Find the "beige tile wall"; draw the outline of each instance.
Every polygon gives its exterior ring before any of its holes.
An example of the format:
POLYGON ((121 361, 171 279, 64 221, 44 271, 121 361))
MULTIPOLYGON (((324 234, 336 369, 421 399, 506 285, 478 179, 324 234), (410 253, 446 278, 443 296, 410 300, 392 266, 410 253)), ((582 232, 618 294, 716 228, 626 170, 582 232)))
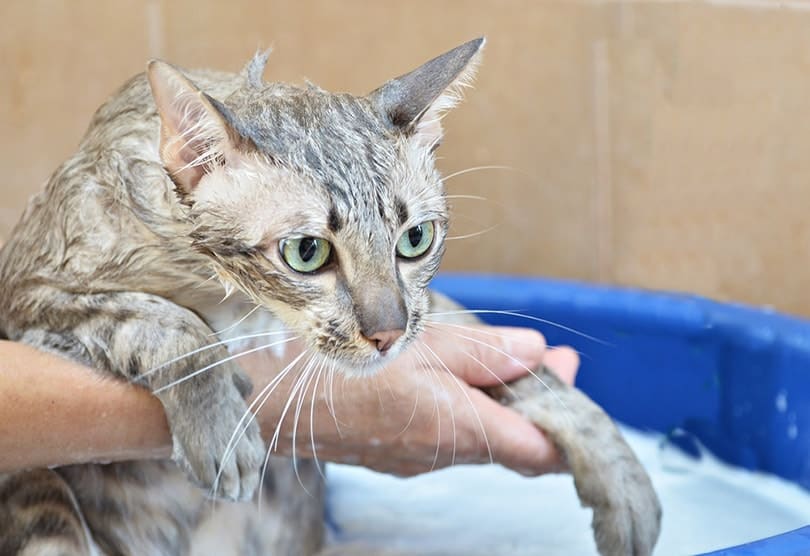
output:
POLYGON ((490 40, 477 86, 464 105, 446 119, 448 131, 441 164, 446 174, 476 166, 507 166, 464 173, 447 181, 451 194, 479 196, 488 200, 455 198, 456 236, 491 231, 451 243, 444 268, 546 275, 686 291, 775 307, 810 316, 810 220, 805 216, 810 205, 810 117, 810 4, 801 1, 731 0, 664 2, 510 1, 252 1, 150 0, 145 2, 76 0, 71 2, 7 0, 0 4, 0 165, 4 171, 0 201, 0 237, 8 233, 27 198, 75 146, 94 108, 127 77, 143 68, 148 57, 159 56, 182 65, 237 69, 257 47, 275 46, 267 78, 298 81, 305 76, 325 87, 362 92, 468 38, 485 33, 490 40))

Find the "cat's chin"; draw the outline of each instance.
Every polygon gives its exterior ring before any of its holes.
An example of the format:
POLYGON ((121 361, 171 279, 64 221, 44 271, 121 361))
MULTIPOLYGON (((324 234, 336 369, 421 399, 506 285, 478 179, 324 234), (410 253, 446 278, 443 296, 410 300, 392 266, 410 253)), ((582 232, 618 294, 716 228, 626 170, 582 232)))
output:
POLYGON ((349 378, 367 378, 376 375, 398 358, 404 350, 402 346, 394 346, 387 352, 383 354, 376 352, 369 355, 355 358, 332 358, 337 364, 338 372, 349 378))

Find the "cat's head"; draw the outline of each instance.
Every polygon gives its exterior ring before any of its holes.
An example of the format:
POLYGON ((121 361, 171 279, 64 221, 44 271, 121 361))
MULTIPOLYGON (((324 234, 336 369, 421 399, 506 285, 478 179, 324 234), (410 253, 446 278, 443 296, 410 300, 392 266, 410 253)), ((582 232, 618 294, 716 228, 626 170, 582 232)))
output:
POLYGON ((481 38, 458 47, 387 83, 365 96, 330 93, 311 85, 304 88, 261 81, 266 57, 258 54, 244 70, 239 87, 225 99, 215 100, 176 69, 162 62, 151 62, 147 73, 161 120, 160 155, 182 201, 189 206, 194 247, 209 256, 225 288, 235 287, 269 308, 310 345, 348 372, 374 371, 398 354, 421 330, 428 303, 427 286, 439 267, 448 225, 448 214, 442 181, 434 166, 434 151, 441 139, 440 117, 459 100, 460 88, 471 79, 484 42, 481 38))

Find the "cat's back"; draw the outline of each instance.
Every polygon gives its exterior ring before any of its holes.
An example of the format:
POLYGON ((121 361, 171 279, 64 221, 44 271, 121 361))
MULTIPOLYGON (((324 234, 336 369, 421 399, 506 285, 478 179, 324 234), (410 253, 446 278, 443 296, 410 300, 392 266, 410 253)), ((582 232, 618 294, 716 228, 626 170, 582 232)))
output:
MULTIPOLYGON (((156 280, 177 281, 177 276, 166 277, 166 271, 152 272, 156 268, 169 268, 164 260, 177 246, 173 245, 183 234, 176 227, 184 208, 177 202, 173 186, 158 157, 159 119, 146 76, 142 72, 127 81, 97 109, 76 151, 54 171, 42 191, 33 197, 0 252, 0 302, 7 302, 19 285, 35 281, 61 284, 65 287, 77 283, 110 289, 129 285, 122 282, 140 275, 157 276, 156 280)), ((239 75, 206 70, 188 71, 189 77, 215 98, 224 99, 239 86, 239 75)))

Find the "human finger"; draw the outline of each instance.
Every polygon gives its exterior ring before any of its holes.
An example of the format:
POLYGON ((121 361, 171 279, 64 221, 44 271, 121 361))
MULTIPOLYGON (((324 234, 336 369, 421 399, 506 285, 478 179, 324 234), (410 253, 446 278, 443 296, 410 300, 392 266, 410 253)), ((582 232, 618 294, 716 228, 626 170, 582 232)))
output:
POLYGON ((458 327, 454 325, 441 323, 434 326, 421 338, 423 349, 429 363, 446 369, 469 384, 483 387, 496 385, 514 380, 534 370, 543 360, 546 344, 543 335, 533 329, 510 327, 496 327, 483 325, 458 327))

